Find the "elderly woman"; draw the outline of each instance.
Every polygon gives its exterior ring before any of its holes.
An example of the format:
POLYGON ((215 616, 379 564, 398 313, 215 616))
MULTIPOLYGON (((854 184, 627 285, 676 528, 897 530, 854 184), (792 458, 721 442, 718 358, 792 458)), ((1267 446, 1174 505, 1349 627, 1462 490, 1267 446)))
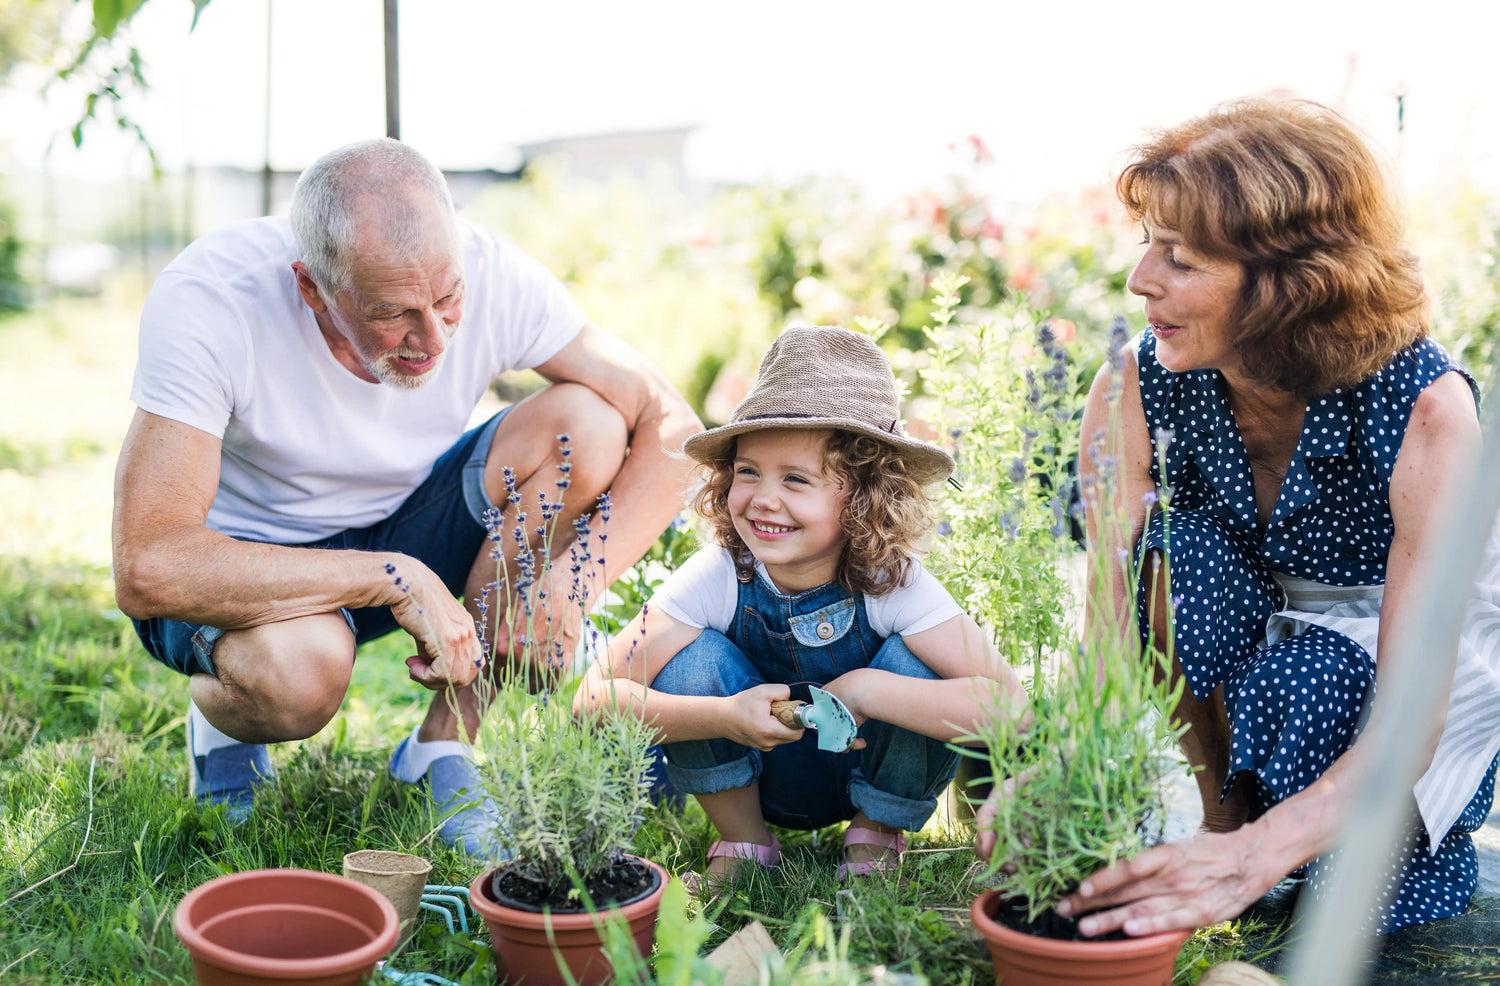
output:
MULTIPOLYGON (((1377 161, 1348 123, 1317 104, 1278 99, 1236 102, 1156 136, 1118 178, 1117 193, 1144 232, 1144 253, 1127 284, 1143 301, 1149 328, 1094 380, 1082 426, 1083 476, 1117 468, 1143 573, 1136 608, 1141 630, 1170 645, 1174 673, 1187 681, 1176 715, 1189 726, 1182 742, 1204 801, 1204 824, 1196 838, 1158 847, 1094 875, 1058 907, 1091 936, 1119 929, 1130 935, 1198 927, 1234 917, 1287 875, 1304 867, 1314 894, 1365 764, 1358 736, 1365 706, 1389 671, 1394 628, 1411 618, 1417 586, 1441 563, 1429 552, 1434 528, 1479 444, 1475 381, 1428 335, 1418 263, 1401 241, 1401 222, 1377 161)), ((1382 932, 1463 912, 1477 884, 1476 854, 1469 833, 1481 825, 1491 806, 1500 733, 1492 695, 1463 708, 1467 722, 1412 723, 1411 741, 1437 753, 1413 795, 1413 828, 1371 921, 1382 932)), ((1477 627, 1469 628, 1459 663, 1475 660, 1477 627)), ((1126 611, 1123 578, 1115 584, 1116 612, 1126 611)))

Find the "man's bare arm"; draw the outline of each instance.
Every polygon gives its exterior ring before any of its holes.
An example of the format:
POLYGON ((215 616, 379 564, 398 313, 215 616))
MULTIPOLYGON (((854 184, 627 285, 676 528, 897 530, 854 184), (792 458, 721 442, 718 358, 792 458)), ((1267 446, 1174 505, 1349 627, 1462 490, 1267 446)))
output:
POLYGON ((443 653, 453 681, 466 682, 479 652, 473 620, 424 564, 400 553, 301 549, 239 541, 208 529, 205 521, 217 489, 221 448, 219 439, 190 426, 138 410, 119 454, 114 493, 113 558, 117 602, 123 612, 136 618, 164 617, 235 630, 348 608, 390 605, 399 623, 432 653, 443 653), (410 591, 399 588, 387 566, 392 566, 410 591))
MULTIPOLYGON (((578 337, 536 370, 551 382, 571 381, 590 387, 622 415, 630 436, 630 452, 610 489, 612 513, 602 582, 607 585, 644 554, 680 509, 693 474, 691 461, 677 454, 685 439, 703 428, 686 402, 658 371, 630 346, 586 322, 578 337)), ((596 516, 591 533, 597 535, 602 529, 596 516)))

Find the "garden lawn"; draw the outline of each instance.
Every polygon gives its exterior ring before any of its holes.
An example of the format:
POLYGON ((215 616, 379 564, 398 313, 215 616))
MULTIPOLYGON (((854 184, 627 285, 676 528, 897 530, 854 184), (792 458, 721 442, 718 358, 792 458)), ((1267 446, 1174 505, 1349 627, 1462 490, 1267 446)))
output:
MULTIPOLYGON (((314 740, 272 748, 278 774, 243 827, 229 826, 221 809, 201 806, 187 796, 182 724, 185 682, 144 655, 127 621, 113 609, 106 571, 73 565, 39 566, 15 557, 0 557, 0 898, 0 980, 9 983, 191 983, 190 962, 171 932, 171 911, 188 889, 223 873, 279 865, 339 872, 343 854, 368 847, 420 853, 433 861, 432 882, 468 885, 481 866, 438 845, 425 800, 387 778, 384 768, 392 743, 419 720, 425 694, 405 681, 401 640, 395 636, 361 651, 349 700, 333 723, 314 740)), ((991 982, 988 953, 967 927, 967 905, 979 891, 969 831, 932 827, 922 835, 897 876, 843 888, 833 878, 841 843, 839 832, 783 833, 784 863, 773 875, 752 874, 705 912, 714 927, 705 950, 751 920, 761 920, 784 953, 809 949, 805 962, 834 948, 848 974, 828 982, 860 982, 854 970, 882 966, 944 984, 991 982)), ((391 964, 466 982, 493 982, 488 951, 430 922, 391 964)), ((673 870, 700 869, 712 831, 695 807, 654 812, 637 837, 637 850, 673 870)), ((1240 945, 1239 932, 1224 928, 1196 940, 1185 953, 1181 983, 1196 979, 1200 946, 1222 952, 1240 945)))

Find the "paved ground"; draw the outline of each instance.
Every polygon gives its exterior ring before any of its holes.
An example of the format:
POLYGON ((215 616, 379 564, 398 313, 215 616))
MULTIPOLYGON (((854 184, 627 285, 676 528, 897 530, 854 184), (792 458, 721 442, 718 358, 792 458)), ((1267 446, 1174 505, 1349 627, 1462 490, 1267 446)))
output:
MULTIPOLYGON (((1433 986, 1452 984, 1500 986, 1500 811, 1496 811, 1475 837, 1480 863, 1479 891, 1467 914, 1429 925, 1405 929, 1387 937, 1373 962, 1367 982, 1374 984, 1400 984, 1404 986, 1433 986)), ((1168 839, 1194 830, 1201 815, 1196 787, 1184 776, 1172 785, 1169 808, 1168 839)), ((1259 905, 1258 910, 1273 926, 1287 927, 1295 895, 1284 885, 1259 905)), ((1284 952, 1272 952, 1256 963, 1275 973, 1284 952)))

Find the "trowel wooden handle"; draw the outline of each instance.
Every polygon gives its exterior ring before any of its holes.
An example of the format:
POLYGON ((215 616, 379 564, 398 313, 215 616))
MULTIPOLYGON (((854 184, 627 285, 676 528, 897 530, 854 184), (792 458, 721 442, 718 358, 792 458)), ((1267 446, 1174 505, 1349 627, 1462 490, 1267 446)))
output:
POLYGON ((799 719, 797 715, 798 710, 809 703, 793 700, 778 700, 771 703, 771 712, 786 726, 793 729, 801 729, 805 726, 799 719))

